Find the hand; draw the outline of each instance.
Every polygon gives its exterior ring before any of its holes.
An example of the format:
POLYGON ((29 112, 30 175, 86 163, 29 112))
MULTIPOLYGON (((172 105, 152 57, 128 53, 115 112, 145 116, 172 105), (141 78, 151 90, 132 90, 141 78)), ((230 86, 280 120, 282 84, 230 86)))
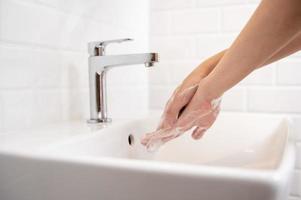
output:
MULTIPOLYGON (((165 142, 175 137, 179 136, 179 133, 174 131, 180 131, 180 129, 174 129, 175 124, 179 118, 182 112, 192 99, 198 89, 198 85, 202 79, 208 75, 219 61, 222 57, 226 51, 223 51, 219 53, 208 59, 198 66, 183 82, 174 92, 171 97, 168 101, 166 105, 158 127, 156 131, 152 133, 146 134, 144 138, 142 139, 141 143, 149 148, 150 145, 154 143, 150 142, 157 139, 157 135, 159 140, 156 141, 165 142), (165 134, 165 138, 162 138, 162 141, 159 138, 165 134)), ((200 126, 197 132, 195 129, 195 134, 192 135, 196 139, 198 138, 194 136, 201 132, 200 126)), ((203 116, 209 120, 209 116, 203 116)), ((204 105, 206 104, 204 101, 204 105)), ((211 106, 207 106, 208 108, 211 106)))
POLYGON ((198 88, 193 97, 175 124, 173 128, 176 129, 179 134, 183 133, 194 127, 194 131, 192 133, 192 137, 195 139, 200 139, 208 128, 210 128, 216 119, 219 113, 220 109, 221 98, 212 99, 204 92, 204 88, 201 84, 205 81, 202 79, 198 87, 198 88))
POLYGON ((146 135, 142 140, 142 144, 146 146, 150 150, 152 151, 168 141, 177 137, 181 135, 185 132, 193 128, 192 137, 195 139, 200 139, 208 128, 210 128, 216 119, 220 110, 220 102, 221 102, 220 98, 216 99, 208 99, 206 95, 203 91, 203 87, 201 86, 203 81, 201 81, 199 85, 197 90, 183 112, 173 125, 163 126, 156 131, 151 133, 146 134, 146 135))
POLYGON ((159 124, 156 130, 164 129, 172 127, 187 104, 189 103, 197 89, 198 85, 202 79, 208 75, 214 68, 223 56, 227 50, 224 50, 220 52, 209 58, 202 63, 187 76, 180 86, 177 87, 168 101, 166 105, 159 124))

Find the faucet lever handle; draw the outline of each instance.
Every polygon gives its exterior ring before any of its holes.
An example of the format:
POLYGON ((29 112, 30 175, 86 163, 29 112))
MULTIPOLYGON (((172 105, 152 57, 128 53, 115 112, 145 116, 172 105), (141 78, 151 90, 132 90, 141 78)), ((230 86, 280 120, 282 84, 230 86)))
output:
POLYGON ((107 45, 113 43, 119 43, 128 41, 132 41, 134 39, 128 38, 125 38, 121 39, 109 40, 103 41, 99 41, 89 42, 88 45, 88 51, 90 56, 100 56, 105 55, 105 50, 107 45))

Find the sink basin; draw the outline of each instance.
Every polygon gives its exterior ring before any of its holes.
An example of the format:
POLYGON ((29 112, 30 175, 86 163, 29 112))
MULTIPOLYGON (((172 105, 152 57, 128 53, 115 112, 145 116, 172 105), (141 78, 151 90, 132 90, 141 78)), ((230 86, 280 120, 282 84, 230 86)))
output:
POLYGON ((29 151, 0 152, 0 199, 11 200, 51 200, 55 199, 74 200, 97 200, 101 199, 124 200, 149 200, 153 199, 176 200, 235 200, 283 200, 287 198, 290 179, 294 164, 294 146, 289 134, 289 122, 285 117, 272 115, 227 113, 220 115, 213 127, 208 131, 202 139, 196 141, 186 134, 164 145, 157 152, 148 152, 140 143, 140 139, 143 134, 154 130, 158 121, 157 117, 112 124, 103 129, 83 134, 29 151))

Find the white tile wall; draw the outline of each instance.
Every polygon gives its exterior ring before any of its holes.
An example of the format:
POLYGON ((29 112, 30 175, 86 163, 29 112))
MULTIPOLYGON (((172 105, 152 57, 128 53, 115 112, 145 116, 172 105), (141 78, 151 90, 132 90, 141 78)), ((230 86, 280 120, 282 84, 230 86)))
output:
POLYGON ((173 37, 152 37, 150 41, 151 45, 154 50, 160 50, 160 59, 162 59, 162 61, 168 60, 172 60, 195 59, 196 57, 196 43, 194 38, 188 37, 177 36, 173 37))
POLYGON ((221 28, 223 32, 229 32, 236 31, 240 31, 245 24, 248 19, 249 19, 251 15, 254 11, 256 7, 257 6, 251 5, 225 5, 222 9, 222 26, 221 28))
MULTIPOLYGON (((120 53, 143 52, 148 51, 149 22, 149 5, 148 0, 130 0, 126 1, 118 0, 93 0, 89 1, 79 0, 0 0, 0 132, 16 129, 28 128, 34 124, 41 124, 64 120, 77 119, 85 120, 88 116, 88 89, 87 42, 91 41, 130 37, 136 41, 126 44, 116 44, 108 47, 107 52, 113 54, 120 53)), ((148 105, 147 73, 145 68, 141 66, 132 66, 122 69, 115 69, 109 72, 108 76, 109 106, 110 116, 114 118, 124 116, 128 113, 139 116, 147 113, 148 105), (131 87, 130 93, 123 88, 131 87), (140 109, 133 109, 136 105, 140 109), (122 85, 122 89, 118 87, 122 85)))
MULTIPOLYGON (((150 108, 162 109, 173 90, 190 71, 200 62, 207 57, 229 46, 242 28, 258 4, 259 0, 179 0, 175 1, 171 0, 151 0, 150 46, 153 51, 158 51, 161 55, 161 60, 158 68, 149 75, 150 81, 150 108)), ((300 153, 301 145, 301 81, 300 72, 301 58, 300 53, 297 53, 288 58, 261 69, 257 70, 239 84, 224 95, 222 106, 223 111, 250 112, 287 113, 292 115, 293 121, 293 130, 296 135, 298 153, 297 154, 297 160, 290 200, 300 200, 301 192, 300 183, 301 177, 300 173, 301 165, 300 153)))
POLYGON ((179 9, 190 8, 194 6, 195 2, 195 0, 188 0, 184 1, 182 0, 164 1, 156 0, 152 0, 151 4, 151 9, 154 10, 174 9, 179 9))
POLYGON ((301 169, 301 144, 300 143, 296 145, 297 152, 296 161, 296 167, 297 169, 301 169))
POLYGON ((301 67, 300 69, 301 63, 301 59, 296 59, 294 60, 286 60, 279 62, 278 71, 277 69, 278 78, 277 80, 279 84, 288 85, 301 85, 301 79, 299 75, 301 74, 301 67))
POLYGON ((301 112, 301 106, 300 102, 301 96, 301 88, 289 87, 254 87, 256 88, 252 88, 248 89, 248 97, 247 95, 248 103, 248 110, 252 111, 273 112, 279 112, 296 113, 301 112))
POLYGON ((270 64, 269 66, 266 66, 256 70, 239 83, 241 85, 257 85, 261 86, 266 85, 274 85, 276 81, 276 72, 275 68, 278 67, 274 64, 270 64))
MULTIPOLYGON (((126 1, 118 0, 92 0, 88 1, 80 0, 0 0, 0 132, 19 128, 27 128, 33 125, 72 119, 85 119, 88 115, 87 60, 86 46, 88 41, 127 37, 135 38, 135 42, 127 44, 112 45, 107 51, 112 53, 147 52, 149 38, 152 50, 160 52, 161 61, 156 70, 149 69, 148 73, 142 66, 114 69, 109 72, 108 82, 109 92, 109 109, 112 117, 122 117, 129 113, 138 116, 146 114, 149 100, 149 108, 162 109, 167 99, 175 87, 201 60, 210 55, 229 46, 260 0, 151 0, 149 5, 149 0, 130 0, 126 1), (147 74, 149 78, 150 87, 148 91, 147 74)), ((298 151, 296 168, 290 200, 300 200, 301 192, 300 188, 301 110, 300 104, 301 94, 301 85, 298 66, 301 62, 301 54, 297 53, 291 57, 273 65, 268 68, 260 69, 225 94, 222 107, 224 111, 291 113, 294 121, 294 129, 298 143, 297 147, 298 151)))
POLYGON ((170 27, 172 33, 181 34, 200 33, 213 32, 218 30, 219 26, 219 10, 215 8, 208 8, 206 9, 198 9, 179 11, 174 11, 171 15, 171 23, 170 27), (198 20, 199 25, 197 25, 193 23, 190 22, 197 18, 198 20), (206 23, 206 26, 202 26, 201 24, 203 24, 206 23))
POLYGON ((299 196, 300 199, 300 195, 301 181, 301 170, 295 170, 294 174, 293 175, 292 186, 291 191, 291 195, 294 196, 299 196))
POLYGON ((196 36, 197 41, 197 53, 198 59, 204 59, 211 55, 212 55, 221 50, 226 48, 231 44, 235 37, 235 34, 223 34, 214 33, 208 34, 204 33, 206 34, 201 34, 198 36, 196 36))

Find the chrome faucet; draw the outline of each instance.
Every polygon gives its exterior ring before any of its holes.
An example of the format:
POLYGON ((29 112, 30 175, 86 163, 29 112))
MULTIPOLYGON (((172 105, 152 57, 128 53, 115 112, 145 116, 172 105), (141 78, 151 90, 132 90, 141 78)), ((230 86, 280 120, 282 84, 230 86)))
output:
POLYGON ((103 41, 92 42, 88 43, 89 61, 89 78, 90 100, 90 118, 87 123, 102 123, 111 122, 111 120, 107 115, 106 77, 107 70, 113 67, 118 67, 126 65, 141 64, 145 64, 146 67, 152 67, 154 64, 154 62, 158 62, 158 54, 156 53, 131 54, 125 55, 105 55, 106 45, 113 43, 119 43, 127 41, 131 41, 133 39, 125 38, 127 39, 122 39, 103 41))

